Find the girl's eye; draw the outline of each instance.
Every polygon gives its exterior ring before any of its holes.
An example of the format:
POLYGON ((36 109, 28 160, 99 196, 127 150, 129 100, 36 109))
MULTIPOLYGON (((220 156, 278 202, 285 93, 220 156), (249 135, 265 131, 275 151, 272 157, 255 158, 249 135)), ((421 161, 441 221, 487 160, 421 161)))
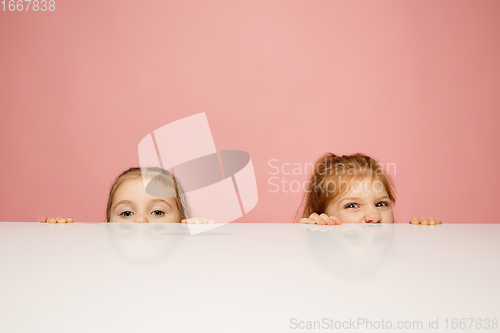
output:
POLYGON ((361 238, 361 234, 357 232, 348 232, 343 234, 344 238, 344 239, 352 241, 357 240, 361 238))
POLYGON ((134 228, 133 226, 132 226, 128 223, 119 223, 121 229, 128 230, 130 230, 134 228))
POLYGON ((388 202, 378 202, 376 206, 378 207, 389 206, 388 202))
POLYGON ((357 208, 359 205, 356 203, 350 203, 348 204, 344 207, 345 209, 350 208, 357 208))
POLYGON ((160 223, 156 223, 152 225, 151 228, 152 229, 155 231, 161 231, 165 229, 165 226, 163 225, 158 224, 160 223))
POLYGON ((118 215, 125 217, 129 217, 133 215, 133 213, 129 211, 124 211, 126 212, 122 212, 122 213, 118 215))
POLYGON ((153 216, 160 217, 165 215, 166 214, 162 211, 160 210, 156 210, 151 213, 153 216))

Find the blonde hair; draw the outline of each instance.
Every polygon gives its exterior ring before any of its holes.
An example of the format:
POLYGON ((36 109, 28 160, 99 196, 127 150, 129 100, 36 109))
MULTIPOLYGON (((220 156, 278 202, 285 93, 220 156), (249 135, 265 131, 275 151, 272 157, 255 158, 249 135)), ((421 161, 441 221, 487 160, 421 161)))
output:
POLYGON ((370 177, 374 178, 381 182, 387 192, 392 203, 396 202, 394 187, 392 180, 384 171, 381 165, 374 159, 366 155, 362 154, 345 155, 339 156, 332 153, 326 153, 316 161, 310 180, 308 189, 303 198, 302 203, 297 213, 298 216, 303 206, 301 217, 308 217, 313 213, 324 213, 328 205, 335 200, 343 196, 350 188, 353 182, 370 177))
POLYGON ((145 178, 153 178, 150 183, 159 182, 173 190, 175 190, 176 204, 181 220, 189 217, 189 210, 184 193, 180 184, 170 172, 161 168, 155 167, 142 168, 132 167, 120 174, 116 179, 110 189, 107 205, 106 214, 106 222, 110 221, 111 210, 114 197, 119 187, 126 181, 137 179, 140 177, 145 178))

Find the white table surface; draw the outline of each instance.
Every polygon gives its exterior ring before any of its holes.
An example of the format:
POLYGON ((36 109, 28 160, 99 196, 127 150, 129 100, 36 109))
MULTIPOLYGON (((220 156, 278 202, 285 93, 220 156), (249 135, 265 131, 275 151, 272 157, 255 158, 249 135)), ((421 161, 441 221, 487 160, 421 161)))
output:
POLYGON ((500 328, 492 328, 493 319, 500 320, 500 225, 483 224, 427 226, 346 224, 341 226, 305 226, 297 224, 245 224, 231 223, 198 235, 190 235, 185 226, 178 224, 80 223, 61 225, 15 222, 0 222, 0 332, 285 332, 308 331, 307 325, 323 325, 316 331, 369 332, 499 332, 500 328), (459 323, 465 319, 467 329, 453 329, 453 323, 459 323), (383 322, 386 328, 391 322, 391 329, 374 329, 383 322), (407 325, 407 329, 397 329, 397 325, 407 325), (340 324, 344 325, 344 329, 334 329, 340 324), (485 328, 487 318, 491 328, 485 328))

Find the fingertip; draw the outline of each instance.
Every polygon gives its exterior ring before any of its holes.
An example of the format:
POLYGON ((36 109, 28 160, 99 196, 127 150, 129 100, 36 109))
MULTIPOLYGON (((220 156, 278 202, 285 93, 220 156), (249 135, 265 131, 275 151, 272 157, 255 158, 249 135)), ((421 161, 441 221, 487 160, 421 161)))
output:
POLYGON ((315 221, 311 224, 319 224, 319 223, 321 219, 321 218, 317 213, 313 213, 309 218, 309 220, 315 221))
POLYGON ((336 225, 340 225, 341 223, 340 219, 334 216, 331 216, 330 218, 334 223, 332 224, 336 225))

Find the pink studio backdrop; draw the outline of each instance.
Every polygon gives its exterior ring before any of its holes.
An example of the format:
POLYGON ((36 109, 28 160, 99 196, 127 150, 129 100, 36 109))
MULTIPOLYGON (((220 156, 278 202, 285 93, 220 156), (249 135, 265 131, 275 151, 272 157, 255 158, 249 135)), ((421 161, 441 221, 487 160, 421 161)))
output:
POLYGON ((43 215, 71 216, 77 221, 93 222, 104 221, 108 190, 116 175, 131 166, 138 166, 138 142, 147 134, 168 123, 205 111, 217 149, 239 149, 251 154, 258 186, 259 202, 251 212, 235 222, 291 222, 301 199, 297 184, 308 179, 297 167, 314 161, 326 151, 344 154, 362 152, 396 166, 397 217, 402 223, 417 215, 438 216, 448 223, 499 223, 498 208, 500 120, 500 1, 346 1, 233 1, 56 1, 55 12, 0 12, 0 94, 1 122, 0 221, 35 221, 43 215), (270 164, 284 170, 278 173, 270 164), (286 175, 295 169, 296 175, 286 175))

